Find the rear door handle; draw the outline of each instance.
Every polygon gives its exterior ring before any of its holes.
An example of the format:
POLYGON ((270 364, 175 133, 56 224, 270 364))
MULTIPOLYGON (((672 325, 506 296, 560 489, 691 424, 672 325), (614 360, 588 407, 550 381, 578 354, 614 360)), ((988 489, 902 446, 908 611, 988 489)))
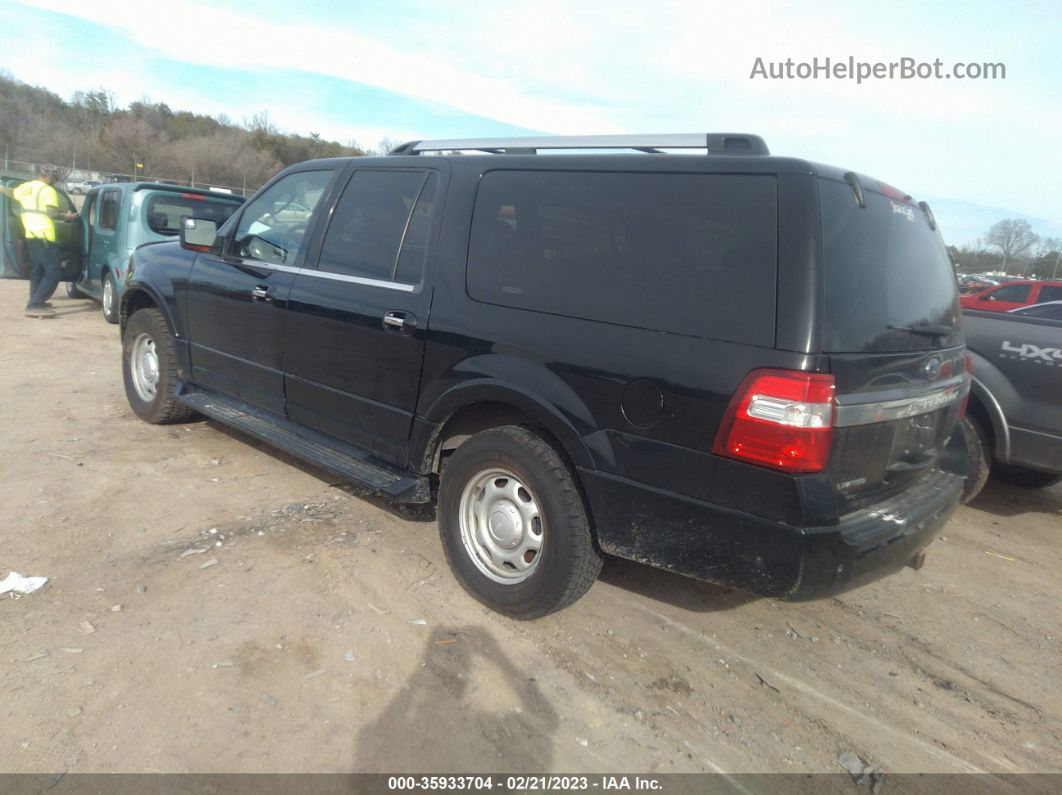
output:
POLYGON ((272 288, 265 285, 256 285, 251 292, 252 298, 255 300, 263 300, 268 301, 272 300, 272 288))
POLYGON ((416 327, 416 318, 412 313, 401 311, 387 311, 383 318, 383 326, 385 330, 407 334, 411 333, 416 327))

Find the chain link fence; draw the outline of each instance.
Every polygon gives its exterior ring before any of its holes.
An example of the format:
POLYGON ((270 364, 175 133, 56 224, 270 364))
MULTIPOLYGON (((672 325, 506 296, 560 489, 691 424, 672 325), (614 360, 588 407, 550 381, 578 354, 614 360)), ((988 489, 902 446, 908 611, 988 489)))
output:
MULTIPOLYGON (((64 183, 68 192, 77 184, 90 180, 106 183, 131 182, 156 182, 187 187, 206 188, 246 197, 252 194, 257 187, 226 185, 189 179, 183 180, 149 175, 142 173, 134 174, 98 171, 76 167, 76 160, 71 160, 69 164, 61 162, 50 162, 58 167, 64 175, 59 182, 64 183)), ((48 161, 35 162, 13 159, 5 151, 0 172, 0 176, 31 179, 37 175, 38 166, 48 161)))

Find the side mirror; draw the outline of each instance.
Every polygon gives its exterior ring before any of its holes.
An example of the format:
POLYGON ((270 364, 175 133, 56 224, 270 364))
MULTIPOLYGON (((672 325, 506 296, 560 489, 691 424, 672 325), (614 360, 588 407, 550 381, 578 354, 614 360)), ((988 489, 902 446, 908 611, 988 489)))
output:
POLYGON ((196 218, 183 218, 180 229, 180 243, 183 248, 198 252, 220 254, 221 245, 217 240, 217 223, 212 220, 196 218))

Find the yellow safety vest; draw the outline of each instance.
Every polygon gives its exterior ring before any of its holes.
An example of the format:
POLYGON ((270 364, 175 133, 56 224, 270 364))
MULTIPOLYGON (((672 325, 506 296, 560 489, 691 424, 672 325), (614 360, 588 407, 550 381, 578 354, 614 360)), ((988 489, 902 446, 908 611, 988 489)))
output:
POLYGON ((54 243, 56 239, 55 223, 48 213, 48 207, 58 209, 59 203, 57 190, 41 180, 32 180, 16 187, 12 193, 21 206, 23 227, 27 238, 43 240, 54 243))

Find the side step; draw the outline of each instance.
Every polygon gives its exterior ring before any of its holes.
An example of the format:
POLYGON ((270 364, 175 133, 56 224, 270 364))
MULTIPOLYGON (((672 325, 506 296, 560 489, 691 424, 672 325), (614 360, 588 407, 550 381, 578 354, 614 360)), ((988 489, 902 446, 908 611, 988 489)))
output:
POLYGON ((283 418, 222 395, 200 391, 190 391, 178 396, 179 401, 208 417, 265 442, 285 452, 334 474, 352 484, 383 495, 397 502, 408 503, 428 503, 432 497, 428 478, 398 468, 373 458, 367 451, 331 439, 283 418))

